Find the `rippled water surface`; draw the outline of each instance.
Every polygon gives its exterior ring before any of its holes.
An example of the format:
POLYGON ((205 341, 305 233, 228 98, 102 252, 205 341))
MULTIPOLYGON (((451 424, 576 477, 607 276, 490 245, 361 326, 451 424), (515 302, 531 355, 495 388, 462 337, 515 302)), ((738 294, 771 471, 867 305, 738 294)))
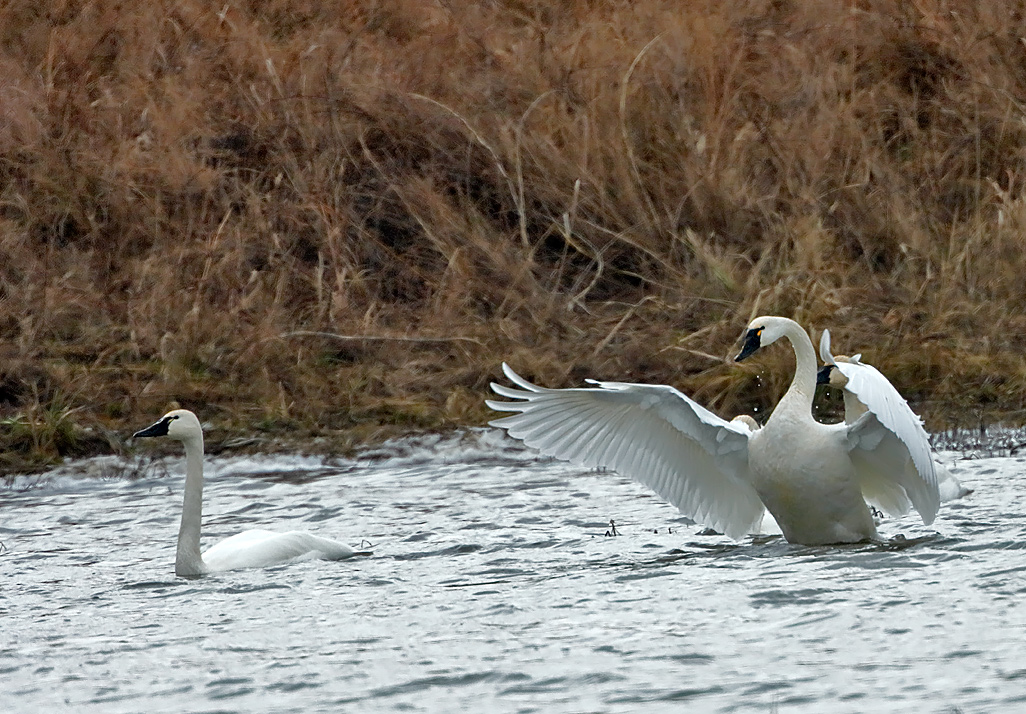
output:
POLYGON ((736 543, 693 527, 646 489, 614 474, 589 472, 539 458, 492 432, 404 443, 350 460, 286 457, 209 460, 203 544, 248 528, 302 529, 373 549, 373 556, 338 562, 310 561, 184 580, 172 574, 183 482, 180 461, 140 464, 101 458, 48 476, 19 478, 0 491, 0 712, 681 712, 989 712, 1026 710, 1026 463, 1022 457, 965 460, 950 452, 944 459, 973 494, 946 505, 928 529, 913 517, 881 524, 881 534, 908 539, 888 546, 800 547, 769 536, 736 543), (619 537, 606 537, 614 518, 619 537))

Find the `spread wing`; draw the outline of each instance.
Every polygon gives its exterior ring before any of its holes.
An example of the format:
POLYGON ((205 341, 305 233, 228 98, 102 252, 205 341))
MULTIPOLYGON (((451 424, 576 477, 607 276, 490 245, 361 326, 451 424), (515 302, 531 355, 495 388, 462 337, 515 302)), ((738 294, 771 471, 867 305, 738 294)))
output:
POLYGON ((879 450, 871 460, 873 467, 864 460, 859 474, 868 498, 877 502, 886 512, 899 513, 907 512, 907 504, 895 490, 893 485, 901 485, 906 491, 908 498, 927 524, 932 522, 939 504, 938 487, 939 480, 928 437, 920 419, 911 409, 888 379, 873 366, 861 362, 858 355, 851 358, 834 358, 830 351, 829 331, 825 329, 820 344, 820 354, 825 363, 834 365, 848 381, 844 389, 860 401, 879 424, 900 442, 896 445, 884 438, 868 440, 878 444, 871 451, 879 450))
POLYGON ((745 423, 725 421, 670 386, 593 381, 594 388, 550 389, 531 384, 503 363, 503 372, 519 389, 492 383, 493 392, 517 402, 487 400, 489 408, 515 414, 489 422, 544 454, 582 466, 609 468, 646 485, 689 517, 735 538, 743 537, 761 522, 763 505, 748 478, 748 439, 751 429, 745 423))
POLYGON ((896 487, 903 489, 908 500, 918 512, 926 525, 932 523, 939 507, 940 497, 934 463, 927 452, 926 472, 911 454, 907 444, 879 419, 871 409, 847 428, 849 452, 858 474, 860 483, 864 488, 869 487, 869 498, 891 513, 904 513, 907 509, 907 504, 896 487))
POLYGON ((928 436, 919 417, 914 413, 889 380, 873 366, 863 363, 851 363, 839 362, 835 365, 849 381, 845 388, 855 395, 879 421, 905 444, 913 461, 923 478, 935 486, 937 482, 928 436))

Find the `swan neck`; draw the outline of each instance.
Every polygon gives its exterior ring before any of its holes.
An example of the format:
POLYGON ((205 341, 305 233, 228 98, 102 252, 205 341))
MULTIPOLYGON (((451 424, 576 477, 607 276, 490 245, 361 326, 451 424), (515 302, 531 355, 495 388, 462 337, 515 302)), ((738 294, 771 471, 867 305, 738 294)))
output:
POLYGON ((845 389, 843 392, 844 410, 845 416, 845 422, 850 424, 854 422, 865 413, 868 409, 854 394, 845 389))
POLYGON ((186 454, 186 476, 182 517, 178 539, 176 561, 176 575, 194 575, 202 573, 204 569, 200 548, 202 511, 203 473, 203 456, 204 452, 202 434, 197 437, 183 441, 186 454))
POLYGON ((793 323, 785 333, 794 350, 796 358, 796 365, 795 374, 788 392, 782 400, 798 399, 803 404, 807 404, 810 411, 815 394, 817 377, 817 360, 815 350, 809 336, 797 323, 793 323))

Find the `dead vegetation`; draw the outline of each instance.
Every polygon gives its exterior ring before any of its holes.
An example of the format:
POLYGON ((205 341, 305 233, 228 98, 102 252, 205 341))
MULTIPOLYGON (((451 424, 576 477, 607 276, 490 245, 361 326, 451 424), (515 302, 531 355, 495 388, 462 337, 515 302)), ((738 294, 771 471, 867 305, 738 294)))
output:
POLYGON ((358 440, 397 430, 484 423, 482 398, 502 359, 545 384, 567 386, 587 376, 676 383, 725 415, 770 406, 789 378, 784 349, 743 368, 723 362, 745 322, 756 313, 778 313, 833 332, 839 351, 860 351, 889 376, 937 428, 999 418, 1022 422, 1026 400, 1024 228, 1026 224, 1026 52, 1020 3, 918 2, 484 2, 369 0, 337 4, 290 0, 247 2, 68 0, 46 3, 13 0, 0 9, 0 438, 18 463, 103 447, 154 418, 174 399, 227 429, 358 440))

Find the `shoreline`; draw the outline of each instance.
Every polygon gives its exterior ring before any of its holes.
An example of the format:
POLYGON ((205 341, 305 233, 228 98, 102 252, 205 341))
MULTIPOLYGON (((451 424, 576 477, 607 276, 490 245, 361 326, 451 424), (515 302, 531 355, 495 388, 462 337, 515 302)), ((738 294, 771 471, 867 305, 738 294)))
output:
MULTIPOLYGON (((502 434, 501 430, 478 425, 418 430, 376 427, 359 437, 355 433, 288 436, 257 430, 239 433, 217 426, 206 431, 205 456, 210 459, 243 457, 272 458, 277 455, 308 457, 356 459, 366 457, 379 458, 390 447, 404 450, 421 442, 457 441, 491 432, 502 434)), ((107 478, 115 476, 132 477, 131 471, 141 463, 146 464, 183 458, 180 447, 172 443, 154 443, 142 448, 130 445, 130 438, 119 441, 118 448, 83 450, 72 456, 47 462, 7 460, 0 471, 0 481, 7 483, 18 477, 35 476, 78 469, 77 464, 99 458, 112 457, 117 459, 116 473, 96 472, 91 476, 107 478)), ((953 427, 929 432, 934 451, 960 453, 965 458, 1011 457, 1026 449, 1026 425, 1000 421, 995 413, 995 420, 975 427, 953 427)), ((529 452, 529 448, 512 439, 506 439, 509 446, 529 452)))

